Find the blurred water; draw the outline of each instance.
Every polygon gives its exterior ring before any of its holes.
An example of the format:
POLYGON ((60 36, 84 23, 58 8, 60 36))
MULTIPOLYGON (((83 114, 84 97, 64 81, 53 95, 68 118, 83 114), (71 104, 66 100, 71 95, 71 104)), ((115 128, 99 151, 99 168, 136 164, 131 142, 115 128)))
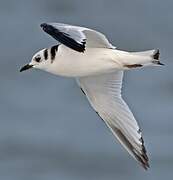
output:
POLYGON ((173 1, 167 0, 133 0, 129 1, 121 0, 89 0, 85 1, 75 0, 71 1, 67 0, 32 0, 28 1, 20 0, 1 0, 0 5, 0 34, 1 40, 0 47, 0 103, 0 159, 0 179, 7 180, 27 180, 80 179, 105 179, 109 180, 118 179, 146 179, 159 180, 172 178, 173 160, 172 144, 173 132, 172 109, 173 105, 172 38, 173 27, 172 22, 173 14, 172 10, 173 1), (136 163, 115 140, 109 131, 91 108, 77 86, 74 80, 55 76, 39 71, 19 73, 19 68, 30 60, 33 54, 39 49, 56 44, 54 40, 40 30, 39 24, 43 22, 51 22, 53 21, 81 25, 97 29, 105 33, 115 46, 121 49, 135 51, 156 48, 161 49, 161 59, 167 66, 160 68, 148 68, 125 73, 123 94, 142 127, 146 146, 151 160, 151 168, 146 172, 141 168, 136 163))

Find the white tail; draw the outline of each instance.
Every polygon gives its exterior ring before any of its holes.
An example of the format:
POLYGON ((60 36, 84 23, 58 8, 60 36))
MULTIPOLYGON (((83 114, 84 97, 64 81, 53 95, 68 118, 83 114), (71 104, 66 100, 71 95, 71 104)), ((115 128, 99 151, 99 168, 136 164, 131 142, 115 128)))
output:
POLYGON ((159 61, 159 57, 160 53, 158 49, 155 50, 151 50, 139 52, 129 52, 129 57, 125 62, 124 67, 129 69, 130 68, 134 68, 146 66, 157 65, 165 65, 163 64, 159 61))
POLYGON ((114 58, 117 63, 117 64, 121 65, 118 67, 122 70, 130 69, 135 68, 139 68, 147 66, 160 65, 164 65, 159 61, 159 57, 160 53, 158 49, 151 50, 138 52, 130 52, 118 50, 117 49, 112 51, 114 54, 114 58))

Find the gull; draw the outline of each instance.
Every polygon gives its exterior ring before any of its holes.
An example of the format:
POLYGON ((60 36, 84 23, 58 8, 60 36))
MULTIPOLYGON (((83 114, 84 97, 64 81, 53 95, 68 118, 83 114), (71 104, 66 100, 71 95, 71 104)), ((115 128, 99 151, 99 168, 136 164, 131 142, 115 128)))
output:
POLYGON ((119 50, 110 43, 104 34, 88 28, 59 23, 44 23, 40 25, 43 30, 59 42, 55 45, 49 48, 42 49, 34 55, 30 63, 24 66, 20 70, 21 72, 28 69, 34 68, 46 71, 52 74, 69 77, 74 77, 82 91, 86 96, 92 107, 109 128, 113 134, 130 155, 140 163, 144 169, 149 169, 149 161, 144 144, 144 139, 143 141, 141 130, 134 116, 126 103, 122 98, 121 91, 123 76, 123 72, 127 70, 145 67, 146 66, 152 66, 163 65, 159 60, 159 50, 157 49, 138 52, 130 52, 119 50))

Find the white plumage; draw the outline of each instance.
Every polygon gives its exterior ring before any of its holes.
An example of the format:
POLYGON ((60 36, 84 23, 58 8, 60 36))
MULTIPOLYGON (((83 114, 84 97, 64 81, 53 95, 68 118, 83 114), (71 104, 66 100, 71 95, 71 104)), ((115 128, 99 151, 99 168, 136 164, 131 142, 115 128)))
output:
POLYGON ((152 50, 140 52, 128 52, 119 50, 114 47, 102 33, 87 28, 57 23, 45 23, 40 25, 44 31, 60 42, 60 45, 53 46, 50 48, 41 50, 33 56, 32 61, 20 69, 23 71, 32 67, 44 70, 57 75, 72 77, 75 77, 80 87, 85 94, 90 103, 93 108, 103 120, 108 127, 109 127, 113 134, 128 152, 146 169, 149 167, 148 159, 144 145, 144 140, 143 142, 141 131, 133 115, 128 106, 121 97, 121 91, 123 75, 124 70, 147 66, 150 65, 162 65, 159 60, 159 50, 152 50))

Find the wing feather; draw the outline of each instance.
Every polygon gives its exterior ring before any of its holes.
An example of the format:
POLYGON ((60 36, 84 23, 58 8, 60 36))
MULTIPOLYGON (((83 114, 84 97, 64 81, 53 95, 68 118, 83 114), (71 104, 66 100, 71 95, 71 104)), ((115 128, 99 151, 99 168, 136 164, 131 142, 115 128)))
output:
POLYGON ((82 27, 67 25, 68 24, 54 23, 42 23, 41 26, 43 30, 54 38, 61 43, 70 48, 79 52, 84 52, 86 47, 94 48, 116 48, 112 46, 107 39, 102 33, 98 32, 97 31, 82 27))
POLYGON ((121 96, 121 88, 122 84, 123 72, 119 71, 114 73, 95 76, 89 77, 82 77, 78 79, 78 83, 85 93, 90 103, 95 110, 99 115, 105 122, 115 136, 123 146, 129 153, 131 155, 146 169, 149 167, 148 159, 144 145, 144 141, 143 141, 141 132, 137 122, 129 108, 121 96))

